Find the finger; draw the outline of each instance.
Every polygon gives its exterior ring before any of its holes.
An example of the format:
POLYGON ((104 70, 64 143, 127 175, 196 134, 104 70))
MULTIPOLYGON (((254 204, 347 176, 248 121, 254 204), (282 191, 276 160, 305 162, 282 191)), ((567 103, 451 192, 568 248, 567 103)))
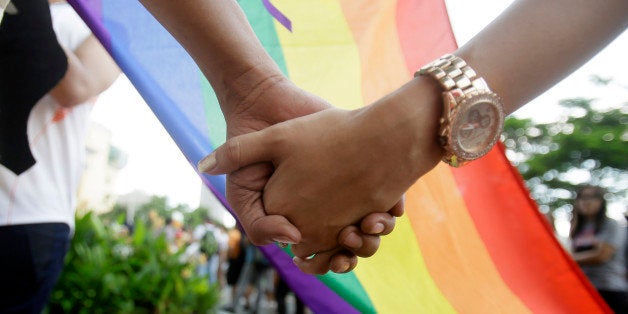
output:
POLYGON ((396 217, 400 217, 404 214, 405 196, 404 194, 401 199, 388 211, 389 214, 396 217))
POLYGON ((340 249, 335 249, 325 252, 319 253, 311 258, 304 258, 294 257, 293 261, 298 268, 304 273, 321 275, 326 273, 330 270, 336 273, 345 273, 354 269, 357 265, 358 260, 357 256, 346 250, 340 249))
POLYGON ((305 244, 307 243, 301 243, 299 244, 293 245, 291 246, 291 250, 294 256, 304 259, 313 255, 317 252, 314 247, 315 246, 310 245, 305 244))
POLYGON ((243 168, 227 176, 227 198, 232 208, 244 230, 252 243, 256 245, 263 245, 275 242, 291 243, 289 244, 299 243, 301 239, 301 235, 298 229, 288 221, 285 217, 277 215, 267 216, 262 201, 262 190, 272 172, 272 165, 265 163, 263 164, 257 164, 243 168))
POLYGON ((242 225, 252 244, 259 246, 277 242, 291 244, 299 243, 301 235, 297 228, 288 221, 284 216, 276 215, 268 215, 242 221, 242 225))
MULTIPOLYGON (((346 227, 341 230, 337 239, 340 245, 361 257, 368 257, 373 255, 379 247, 380 241, 379 235, 386 235, 392 232, 395 226, 396 218, 388 213, 371 213, 364 218, 360 223, 360 229, 352 225, 346 227)), ((311 245, 307 245, 304 243, 293 245, 291 249, 294 255, 303 258, 305 258, 317 252, 317 248, 311 245)))
POLYGON ((332 255, 329 268, 332 272, 337 273, 346 273, 352 270, 357 266, 358 260, 357 256, 345 250, 343 250, 333 255, 332 255))
POLYGON ((369 257, 373 255, 378 250, 380 243, 380 237, 376 235, 370 235, 364 234, 355 226, 348 226, 342 229, 338 238, 339 244, 354 254, 361 257, 369 257))
POLYGON ((372 213, 363 218, 360 224, 360 229, 362 233, 370 235, 385 235, 390 233, 395 228, 396 218, 388 213, 372 213))
POLYGON ((226 142, 200 161, 197 166, 199 172, 204 172, 212 175, 230 173, 248 165, 271 160, 273 156, 273 149, 277 146, 273 144, 274 133, 270 128, 246 134, 231 138, 226 142))

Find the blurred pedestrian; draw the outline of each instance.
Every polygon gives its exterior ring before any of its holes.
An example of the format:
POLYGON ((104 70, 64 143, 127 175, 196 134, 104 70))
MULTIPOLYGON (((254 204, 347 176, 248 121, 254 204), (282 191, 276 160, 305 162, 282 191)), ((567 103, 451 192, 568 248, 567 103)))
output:
POLYGON ((74 226, 77 191, 86 156, 84 143, 87 133, 89 118, 95 97, 111 85, 120 72, 117 66, 80 18, 68 4, 63 2, 49 5, 46 0, 13 0, 13 12, 7 11, 0 26, 0 313, 41 313, 61 272, 74 226))
POLYGON ((625 228, 621 227, 619 223, 606 215, 607 210, 604 189, 597 186, 585 185, 577 191, 574 207, 575 214, 570 234, 573 258, 580 266, 585 274, 603 298, 616 313, 628 313, 628 284, 626 280, 626 268, 625 253, 627 236, 625 228))

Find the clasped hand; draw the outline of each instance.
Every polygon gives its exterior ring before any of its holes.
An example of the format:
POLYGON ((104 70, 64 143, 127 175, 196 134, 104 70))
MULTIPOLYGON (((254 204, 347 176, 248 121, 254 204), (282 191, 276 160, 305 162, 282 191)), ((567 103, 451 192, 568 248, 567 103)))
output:
POLYGON ((282 80, 273 84, 241 110, 226 116, 229 140, 199 163, 199 169, 210 174, 227 173, 227 198, 252 242, 259 245, 275 241, 293 243, 292 251, 295 255, 295 263, 307 273, 343 272, 352 269, 357 261, 354 255, 371 256, 380 244, 378 235, 389 233, 394 226, 394 217, 403 214, 402 195, 418 176, 411 173, 414 154, 407 147, 409 139, 390 138, 396 131, 397 121, 381 111, 382 106, 350 111, 333 109, 324 101, 295 87, 290 83, 282 80), (272 106, 266 104, 265 99, 273 99, 272 106), (403 153, 390 154, 386 151, 403 153))

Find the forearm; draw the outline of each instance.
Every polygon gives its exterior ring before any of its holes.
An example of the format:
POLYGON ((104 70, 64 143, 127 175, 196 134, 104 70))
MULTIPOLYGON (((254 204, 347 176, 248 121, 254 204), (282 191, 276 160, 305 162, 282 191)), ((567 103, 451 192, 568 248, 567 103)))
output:
POLYGON ((593 246, 591 250, 573 253, 572 256, 577 263, 581 265, 597 265, 608 262, 612 258, 616 251, 615 247, 605 242, 601 242, 593 246))
POLYGON ((582 65, 628 27, 628 1, 622 0, 595 1, 583 0, 522 0, 516 2, 482 31, 455 53, 469 63, 486 80, 489 85, 503 100, 507 114, 513 112, 561 80, 582 65))
MULTIPOLYGON (((488 84, 503 100, 506 113, 510 114, 569 74, 600 50, 628 26, 628 0, 613 0, 601 2, 562 0, 555 1, 523 0, 517 2, 470 41, 454 53, 464 59, 488 84)), ((406 144, 406 148, 399 151, 418 157, 413 168, 417 172, 410 175, 416 179, 436 165, 443 153, 437 142, 438 121, 442 114, 442 90, 431 77, 419 76, 396 91, 367 108, 371 121, 364 124, 371 126, 378 121, 390 119, 395 127, 383 134, 395 133, 394 138, 406 144)))
POLYGON ((89 36, 74 52, 67 49, 65 51, 68 61, 68 68, 62 80, 50 91, 51 96, 62 106, 67 107, 71 107, 84 102, 98 95, 108 88, 115 80, 120 72, 116 64, 94 36, 89 36))
POLYGON ((207 0, 139 0, 177 40, 193 58, 209 81, 216 93, 224 112, 229 112, 232 103, 224 99, 228 97, 244 97, 252 88, 274 77, 282 77, 280 70, 264 49, 249 24, 244 13, 236 2, 232 0, 211 1, 207 0))
POLYGON ((598 265, 603 263, 607 261, 602 254, 602 251, 598 248, 590 250, 581 252, 573 253, 572 257, 577 264, 581 265, 598 265))

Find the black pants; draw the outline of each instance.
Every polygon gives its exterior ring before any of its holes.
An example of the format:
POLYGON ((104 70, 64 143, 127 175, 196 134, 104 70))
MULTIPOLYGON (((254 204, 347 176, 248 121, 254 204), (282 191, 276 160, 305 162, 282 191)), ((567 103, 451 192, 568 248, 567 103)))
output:
POLYGON ((43 223, 0 227, 0 313, 41 313, 48 301, 51 292, 58 279, 64 264, 64 259, 69 246, 69 225, 62 223, 43 223))
MULTIPOLYGON (((275 289, 275 297, 277 302, 278 308, 278 313, 283 314, 287 313, 286 298, 287 294, 291 291, 289 287, 281 277, 279 277, 275 289)), ((299 297, 295 295, 296 302, 295 307, 296 314, 304 314, 305 310, 304 304, 299 297)))
POLYGON ((628 293, 624 291, 597 290, 602 297, 613 311, 618 314, 628 314, 628 293))

